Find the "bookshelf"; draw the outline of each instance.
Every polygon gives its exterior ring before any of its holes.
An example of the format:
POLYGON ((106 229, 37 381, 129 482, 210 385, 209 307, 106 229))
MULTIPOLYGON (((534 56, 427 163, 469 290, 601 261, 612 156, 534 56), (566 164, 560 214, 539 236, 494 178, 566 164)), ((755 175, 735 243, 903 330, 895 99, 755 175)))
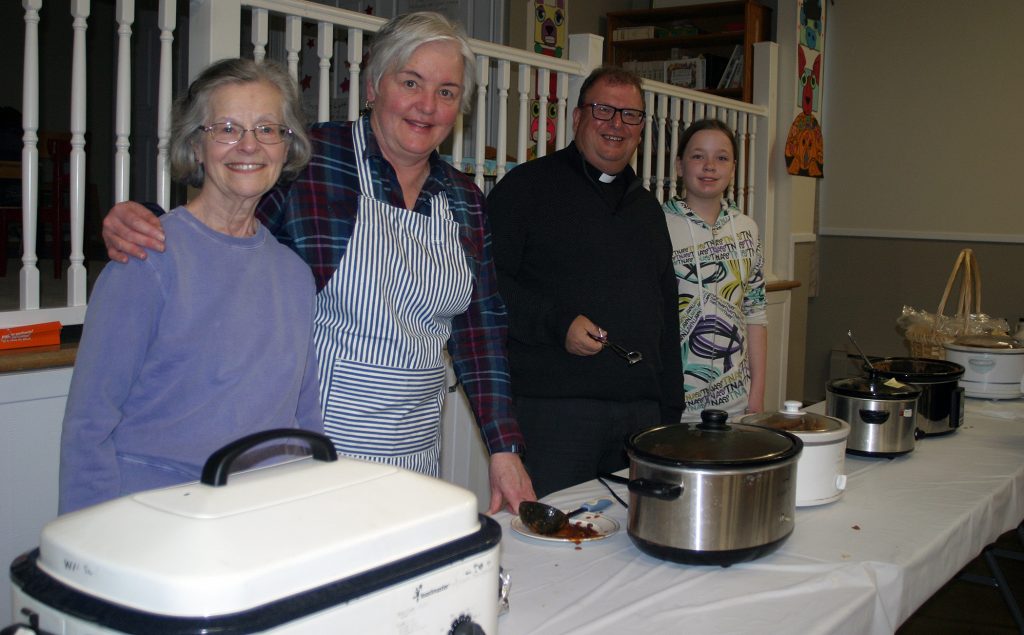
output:
MULTIPOLYGON (((705 87, 699 90, 750 102, 752 98, 752 72, 751 63, 754 43, 770 39, 771 10, 753 0, 738 0, 727 2, 607 13, 607 31, 605 43, 605 58, 609 64, 626 66, 630 62, 650 73, 655 73, 659 62, 688 57, 703 57, 705 70, 705 87), (742 67, 729 85, 719 88, 719 80, 736 53, 742 53, 742 67)), ((675 77, 689 77, 678 72, 675 77)))

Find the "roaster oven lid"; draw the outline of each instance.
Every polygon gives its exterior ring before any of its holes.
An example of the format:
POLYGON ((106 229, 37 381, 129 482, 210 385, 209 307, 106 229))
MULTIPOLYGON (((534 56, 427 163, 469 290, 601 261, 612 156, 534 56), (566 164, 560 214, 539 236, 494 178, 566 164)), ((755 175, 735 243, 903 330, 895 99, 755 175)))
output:
POLYGON ((480 526, 475 495, 467 490, 433 478, 381 464, 348 459, 326 462, 306 458, 232 475, 226 486, 216 487, 194 483, 130 495, 59 517, 43 529, 38 567, 58 581, 111 603, 165 615, 220 615, 241 611, 357 574, 399 560, 477 532, 480 526))

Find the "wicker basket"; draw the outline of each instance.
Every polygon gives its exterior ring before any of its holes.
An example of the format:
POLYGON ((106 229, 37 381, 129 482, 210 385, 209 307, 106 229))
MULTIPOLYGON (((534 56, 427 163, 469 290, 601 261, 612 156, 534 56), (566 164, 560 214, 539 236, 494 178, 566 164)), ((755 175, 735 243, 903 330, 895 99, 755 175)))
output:
POLYGON ((939 359, 945 359, 944 344, 952 342, 959 334, 966 332, 971 313, 981 314, 981 285, 980 270, 972 249, 963 249, 957 257, 947 282, 933 321, 930 325, 918 324, 908 327, 905 336, 912 357, 939 359), (956 313, 951 317, 945 316, 944 311, 958 277, 960 278, 956 313))

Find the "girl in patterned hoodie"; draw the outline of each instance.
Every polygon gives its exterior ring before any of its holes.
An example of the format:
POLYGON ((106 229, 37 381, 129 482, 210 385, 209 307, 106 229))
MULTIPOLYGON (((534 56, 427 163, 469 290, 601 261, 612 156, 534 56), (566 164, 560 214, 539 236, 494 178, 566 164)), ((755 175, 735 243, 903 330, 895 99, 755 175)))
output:
POLYGON ((701 411, 710 408, 723 409, 736 417, 763 410, 767 348, 767 323, 762 253, 757 224, 724 196, 735 172, 737 149, 734 133, 717 118, 695 121, 682 135, 676 168, 685 188, 683 197, 670 200, 663 205, 673 248, 673 263, 678 282, 681 350, 684 373, 686 407, 683 421, 699 421, 701 411))

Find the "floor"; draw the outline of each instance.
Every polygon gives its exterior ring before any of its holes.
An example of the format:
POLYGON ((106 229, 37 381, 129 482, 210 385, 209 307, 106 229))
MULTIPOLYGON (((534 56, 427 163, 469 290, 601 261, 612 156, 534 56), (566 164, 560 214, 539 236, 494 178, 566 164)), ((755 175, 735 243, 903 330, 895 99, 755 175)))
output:
MULTIPOLYGON (((998 589, 956 578, 944 586, 901 626, 896 635, 995 635, 1024 633, 1024 629, 1018 629, 998 589)), ((1002 571, 1019 607, 1024 607, 1024 561, 1005 557, 998 557, 997 562, 1002 571)), ((1024 558, 1024 547, 1016 529, 1002 535, 995 544, 998 549, 1015 552, 1024 558)), ((980 557, 973 561, 961 572, 988 577, 990 572, 984 559, 980 557)))

